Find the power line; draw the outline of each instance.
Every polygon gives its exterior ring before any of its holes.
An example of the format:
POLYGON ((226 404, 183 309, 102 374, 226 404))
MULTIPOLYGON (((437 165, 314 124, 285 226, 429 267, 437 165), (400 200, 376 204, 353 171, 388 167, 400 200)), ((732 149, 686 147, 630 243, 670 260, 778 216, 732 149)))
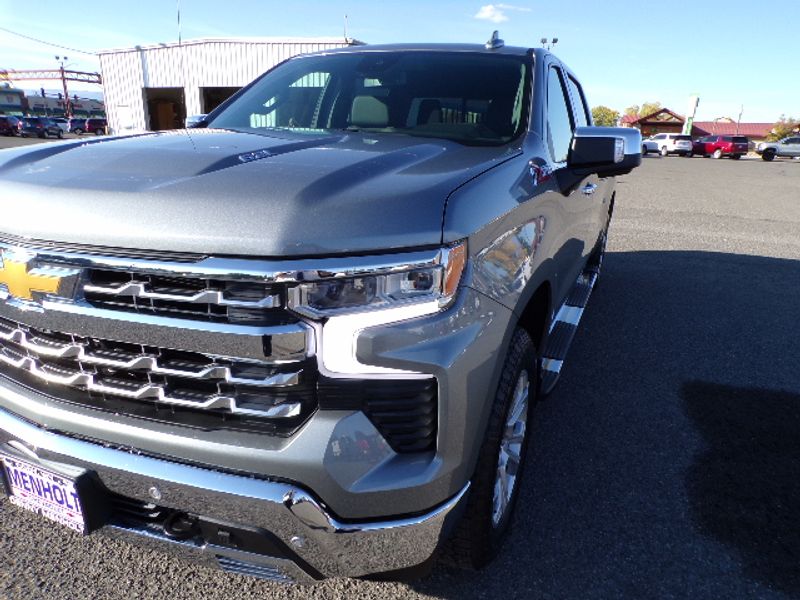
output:
POLYGON ((64 46, 56 44, 39 39, 19 33, 15 31, 2 27, 0 27, 0 30, 4 31, 11 34, 33 41, 43 44, 87 55, 96 56, 95 53, 64 46))

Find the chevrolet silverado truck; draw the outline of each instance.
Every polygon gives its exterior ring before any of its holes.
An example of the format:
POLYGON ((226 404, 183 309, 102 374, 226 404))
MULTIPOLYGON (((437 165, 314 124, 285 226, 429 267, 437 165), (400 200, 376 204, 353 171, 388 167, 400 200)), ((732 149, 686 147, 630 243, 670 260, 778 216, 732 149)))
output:
POLYGON ((494 556, 510 526, 524 468, 533 404, 553 388, 599 272, 615 200, 614 176, 630 172, 642 159, 638 130, 594 127, 582 87, 575 74, 545 49, 507 47, 495 36, 485 45, 359 46, 289 59, 254 81, 190 129, 46 144, 0 152, 0 458, 6 510, 13 504, 81 534, 102 533, 144 542, 225 570, 285 582, 305 582, 327 577, 406 573, 442 554, 464 567, 480 568, 494 556))

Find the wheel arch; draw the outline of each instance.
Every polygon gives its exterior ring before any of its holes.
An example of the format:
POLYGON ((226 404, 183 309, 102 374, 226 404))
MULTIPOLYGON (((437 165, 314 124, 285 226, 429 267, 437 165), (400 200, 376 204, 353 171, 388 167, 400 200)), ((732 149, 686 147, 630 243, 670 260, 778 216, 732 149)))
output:
POLYGON ((517 325, 527 331, 534 343, 538 352, 544 347, 551 317, 552 295, 552 289, 549 280, 545 280, 537 287, 528 301, 522 308, 517 323, 517 325))

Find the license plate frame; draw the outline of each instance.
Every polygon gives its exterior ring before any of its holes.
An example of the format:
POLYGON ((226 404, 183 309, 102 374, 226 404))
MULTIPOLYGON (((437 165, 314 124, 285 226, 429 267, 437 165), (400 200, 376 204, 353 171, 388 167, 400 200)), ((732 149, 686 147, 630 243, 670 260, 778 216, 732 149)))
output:
POLYGON ((85 471, 76 477, 60 473, 54 469, 39 465, 33 462, 0 452, 0 480, 10 502, 16 506, 34 513, 83 535, 91 531, 92 519, 88 518, 92 502, 87 502, 87 492, 88 475, 85 471))

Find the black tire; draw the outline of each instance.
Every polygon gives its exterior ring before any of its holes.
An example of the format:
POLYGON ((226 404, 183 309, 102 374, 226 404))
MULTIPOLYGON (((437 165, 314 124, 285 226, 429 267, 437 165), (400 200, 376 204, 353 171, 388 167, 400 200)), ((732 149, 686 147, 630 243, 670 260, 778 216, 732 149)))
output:
POLYGON ((767 150, 763 152, 762 156, 762 160, 769 162, 775 159, 775 152, 771 150, 767 150))
POLYGON ((57 134, 57 138, 60 139, 64 138, 63 137, 63 131, 60 129, 59 129, 57 134))
POLYGON ((47 134, 48 133, 44 132, 40 134, 38 134, 38 137, 42 139, 46 139, 47 138, 47 134))
POLYGON ((82 135, 83 131, 82 129, 78 128, 77 128, 73 130, 73 134, 74 133, 78 135, 82 135))
POLYGON ((733 154, 729 157, 733 160, 738 160, 740 159, 742 155, 737 154, 733 154))
POLYGON ((642 145, 642 156, 646 156, 648 153, 647 147, 644 145, 642 145))
POLYGON ((499 385, 492 404, 488 425, 481 448, 476 469, 471 484, 465 513, 443 551, 444 560, 461 568, 478 569, 489 563, 497 554, 513 518, 514 508, 519 495, 529 441, 530 416, 538 394, 539 375, 537 354, 533 341, 525 330, 517 328, 513 334, 503 368, 499 385), (499 480, 497 475, 501 467, 501 444, 508 429, 507 421, 512 417, 510 410, 518 404, 514 401, 524 375, 527 380, 527 404, 523 419, 524 427, 510 495, 504 510, 498 510, 495 504, 495 488, 499 480))
POLYGON ((96 129, 98 130, 95 130, 95 135, 102 135, 103 133, 104 132, 100 129, 96 129))

